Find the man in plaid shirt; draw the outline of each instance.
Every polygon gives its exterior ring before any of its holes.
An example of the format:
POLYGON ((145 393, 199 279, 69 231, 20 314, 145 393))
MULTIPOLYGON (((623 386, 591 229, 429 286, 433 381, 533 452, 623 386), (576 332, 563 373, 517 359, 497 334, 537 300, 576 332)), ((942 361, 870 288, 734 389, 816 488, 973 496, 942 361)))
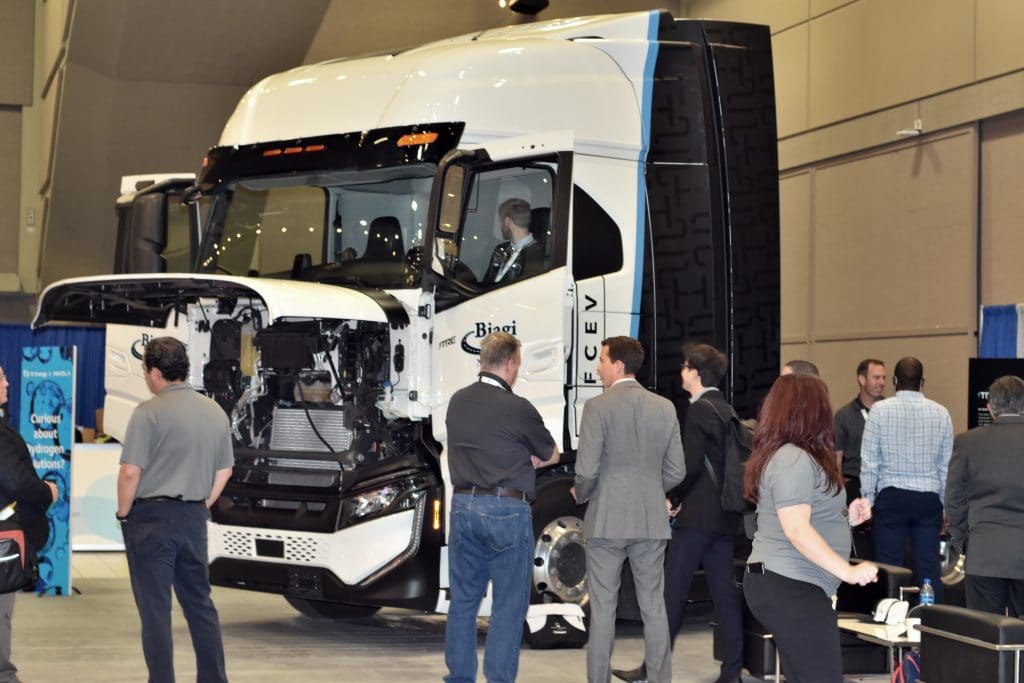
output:
POLYGON ((861 452, 861 474, 862 494, 873 505, 875 561, 896 565, 904 565, 906 540, 910 538, 913 551, 915 578, 919 584, 926 578, 931 579, 937 604, 942 601, 939 546, 943 517, 943 497, 952 449, 953 435, 951 418, 946 408, 924 396, 921 391, 924 382, 922 362, 912 357, 905 357, 898 362, 894 370, 895 398, 875 404, 865 423, 861 452))

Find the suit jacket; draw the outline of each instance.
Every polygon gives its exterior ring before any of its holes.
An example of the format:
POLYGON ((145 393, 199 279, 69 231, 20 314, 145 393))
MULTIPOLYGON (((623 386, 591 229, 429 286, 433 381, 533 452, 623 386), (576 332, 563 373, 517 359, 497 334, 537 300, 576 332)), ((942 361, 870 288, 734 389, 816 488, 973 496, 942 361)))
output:
MULTIPOLYGON (((545 272, 545 249, 543 241, 534 241, 522 249, 518 257, 500 282, 502 284, 545 272)), ((511 254, 512 250, 511 242, 505 241, 494 248, 488 268, 481 282, 485 284, 493 284, 499 272, 511 254)))
POLYGON ((589 538, 642 539, 670 539, 664 494, 683 480, 685 469, 678 421, 672 402, 645 389, 634 379, 614 385, 601 395, 589 400, 584 407, 576 465, 576 494, 579 501, 590 500, 584 522, 584 537, 589 538))
POLYGON ((993 577, 1024 579, 1024 484, 1024 416, 1000 416, 991 424, 960 434, 955 438, 946 486, 945 503, 949 529, 954 542, 962 549, 966 546, 968 574, 993 577))
POLYGON ((719 494, 705 468, 704 459, 706 453, 720 478, 725 472, 724 453, 726 425, 714 410, 727 417, 732 414, 732 409, 719 389, 712 389, 703 394, 699 399, 688 406, 684 420, 682 440, 685 457, 685 477, 681 484, 668 493, 673 503, 682 502, 682 507, 676 518, 676 527, 697 529, 727 535, 735 535, 739 530, 741 514, 722 511, 719 494))
POLYGON ((37 476, 26 444, 18 432, 0 417, 0 510, 16 500, 16 512, 29 542, 37 551, 45 544, 49 534, 49 524, 46 518, 46 510, 52 502, 51 489, 37 476))

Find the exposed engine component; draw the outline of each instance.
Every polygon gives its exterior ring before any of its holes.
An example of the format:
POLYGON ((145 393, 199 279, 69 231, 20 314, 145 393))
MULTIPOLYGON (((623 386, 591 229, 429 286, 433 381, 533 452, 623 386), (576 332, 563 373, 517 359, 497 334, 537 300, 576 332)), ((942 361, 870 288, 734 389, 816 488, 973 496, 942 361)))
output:
POLYGON ((193 310, 196 334, 207 339, 209 350, 202 367, 203 389, 229 413, 238 447, 301 454, 329 454, 342 470, 351 470, 411 453, 414 448, 409 423, 389 422, 376 405, 389 392, 393 363, 398 374, 404 366, 404 350, 399 342, 393 362, 388 324, 362 321, 333 321, 325 320, 283 321, 264 328, 265 311, 251 301, 238 311, 221 301, 193 310))

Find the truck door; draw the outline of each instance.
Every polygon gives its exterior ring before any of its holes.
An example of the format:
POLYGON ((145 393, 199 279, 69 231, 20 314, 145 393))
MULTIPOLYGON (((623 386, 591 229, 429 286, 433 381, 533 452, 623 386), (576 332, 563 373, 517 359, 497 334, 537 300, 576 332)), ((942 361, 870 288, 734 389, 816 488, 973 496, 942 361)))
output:
POLYGON ((435 186, 432 272, 433 324, 431 385, 435 399, 432 412, 434 436, 444 442, 448 399, 454 391, 476 380, 479 369, 480 341, 492 331, 507 331, 522 342, 522 363, 514 390, 534 403, 556 441, 561 442, 564 431, 566 362, 573 300, 571 274, 567 261, 572 201, 572 134, 560 133, 543 137, 532 136, 488 143, 485 149, 452 152, 442 163, 435 186))

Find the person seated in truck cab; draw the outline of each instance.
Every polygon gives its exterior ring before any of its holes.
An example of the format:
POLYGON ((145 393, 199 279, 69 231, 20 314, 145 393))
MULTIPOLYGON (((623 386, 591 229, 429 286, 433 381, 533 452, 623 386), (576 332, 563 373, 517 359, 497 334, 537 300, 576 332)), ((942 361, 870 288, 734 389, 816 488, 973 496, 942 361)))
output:
POLYGON ((488 267, 481 281, 486 285, 499 285, 541 273, 546 270, 544 241, 537 239, 531 231, 531 208, 528 202, 519 198, 510 198, 501 203, 498 209, 500 228, 505 241, 495 247, 488 267))

